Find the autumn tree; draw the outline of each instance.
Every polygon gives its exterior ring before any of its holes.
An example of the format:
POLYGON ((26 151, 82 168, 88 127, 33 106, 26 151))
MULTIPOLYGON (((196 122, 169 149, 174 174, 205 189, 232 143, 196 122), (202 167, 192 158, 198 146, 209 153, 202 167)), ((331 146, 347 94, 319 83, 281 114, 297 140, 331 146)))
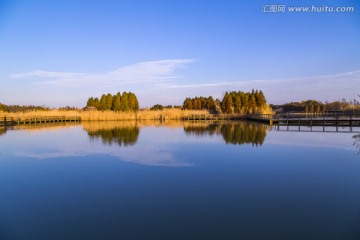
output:
POLYGON ((106 97, 106 106, 105 110, 111 110, 113 105, 113 97, 109 92, 106 97))
POLYGON ((103 94, 100 99, 100 106, 99 106, 102 111, 106 110, 106 100, 107 98, 105 94, 103 94))
POLYGON ((91 97, 89 98, 86 106, 91 107, 96 107, 97 110, 102 110, 102 111, 106 110, 121 111, 137 111, 139 108, 139 103, 137 98, 135 94, 131 92, 125 92, 121 95, 120 91, 115 95, 111 95, 110 93, 106 94, 108 95, 102 94, 100 100, 96 97, 97 98, 91 97))
POLYGON ((119 91, 113 98, 113 110, 116 111, 116 112, 121 111, 121 95, 119 91))

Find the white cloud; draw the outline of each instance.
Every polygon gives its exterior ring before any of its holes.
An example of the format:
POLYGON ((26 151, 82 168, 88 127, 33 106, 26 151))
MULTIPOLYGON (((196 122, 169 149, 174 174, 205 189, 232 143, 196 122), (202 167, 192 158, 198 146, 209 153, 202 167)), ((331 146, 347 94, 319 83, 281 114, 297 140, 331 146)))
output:
MULTIPOLYGON (((331 101, 345 99, 349 100, 357 97, 360 92, 360 71, 356 71, 331 75, 315 76, 298 78, 278 79, 269 79, 238 81, 231 79, 224 81, 217 81, 213 79, 208 79, 209 82, 190 82, 190 79, 184 79, 175 72, 179 69, 195 61, 194 59, 173 59, 169 60, 142 62, 127 66, 120 67, 114 70, 99 74, 91 73, 82 73, 60 72, 42 71, 38 70, 25 73, 12 74, 10 78, 26 79, 30 79, 38 85, 48 88, 46 92, 54 92, 51 99, 56 105, 63 106, 66 98, 66 104, 82 106, 88 96, 111 92, 115 89, 120 90, 132 91, 136 93, 142 107, 151 106, 158 103, 166 105, 169 104, 176 105, 181 104, 186 97, 205 96, 211 95, 217 98, 221 98, 226 91, 250 91, 253 89, 263 90, 268 101, 275 104, 308 99, 314 99, 322 101, 331 101), (77 92, 76 97, 70 92, 72 87, 77 92), (76 87, 84 88, 82 94, 76 87), (65 87, 62 91, 60 87, 65 87)), ((41 104, 45 101, 42 95, 35 91, 39 88, 30 88, 25 91, 33 91, 33 98, 41 98, 37 101, 41 104)), ((47 97, 46 101, 50 101, 47 97)))
POLYGON ((178 78, 179 76, 175 74, 175 70, 195 61, 194 59, 174 59, 170 60, 166 60, 143 62, 128 66, 124 66, 112 71, 100 74, 88 73, 55 72, 37 70, 25 73, 20 73, 11 75, 10 78, 41 78, 44 80, 36 83, 36 84, 70 87, 98 84, 107 85, 132 84, 136 84, 140 83, 145 84, 150 84, 158 83, 164 80, 178 78))
MULTIPOLYGON (((222 94, 226 91, 236 91, 240 90, 245 91, 250 91, 253 89, 263 90, 267 98, 270 103, 283 103, 293 101, 299 101, 309 99, 314 99, 322 101, 327 101, 340 100, 344 98, 348 100, 356 97, 360 92, 360 71, 353 71, 353 72, 331 75, 308 77, 298 78, 263 80, 256 80, 229 82, 206 83, 182 84, 169 84, 163 89, 152 90, 152 92, 146 94, 148 99, 150 95, 156 96, 161 95, 161 98, 171 100, 171 99, 182 100, 186 97, 192 97, 200 95, 205 96, 211 95, 215 97, 222 98, 222 94)), ((173 102, 168 102, 168 104, 177 104, 173 102)))

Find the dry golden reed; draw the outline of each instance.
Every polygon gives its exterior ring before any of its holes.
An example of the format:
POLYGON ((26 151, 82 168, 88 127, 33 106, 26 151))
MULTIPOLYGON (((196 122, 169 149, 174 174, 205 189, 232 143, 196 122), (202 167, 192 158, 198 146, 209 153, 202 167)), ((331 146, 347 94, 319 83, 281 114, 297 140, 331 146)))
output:
POLYGON ((125 112, 101 111, 81 111, 81 117, 82 121, 109 121, 130 120, 178 120, 189 115, 196 114, 208 114, 208 111, 202 110, 204 111, 196 111, 176 109, 166 109, 159 111, 149 111, 125 112))
MULTIPOLYGON (((135 112, 124 112, 104 111, 100 111, 94 110, 95 111, 72 110, 59 110, 37 111, 15 112, 8 113, 8 112, 0 112, 0 118, 5 116, 9 118, 20 119, 29 118, 52 117, 58 116, 69 117, 80 116, 82 121, 120 121, 135 120, 139 121, 150 120, 159 120, 163 121, 172 120, 180 120, 190 115, 199 114, 209 114, 208 110, 192 110, 170 109, 164 109, 160 111, 142 110, 135 112)), ((261 112, 264 114, 271 114, 273 113, 270 107, 268 106, 261 112)))

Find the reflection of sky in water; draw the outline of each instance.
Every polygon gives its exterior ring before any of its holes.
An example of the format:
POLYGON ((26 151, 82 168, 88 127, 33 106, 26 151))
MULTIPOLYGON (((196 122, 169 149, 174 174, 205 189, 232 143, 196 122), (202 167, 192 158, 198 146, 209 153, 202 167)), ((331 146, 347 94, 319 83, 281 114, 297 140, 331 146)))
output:
MULTIPOLYGON (((163 127, 140 127, 136 141, 132 146, 120 146, 115 143, 109 144, 104 144, 101 138, 89 138, 88 133, 79 126, 62 128, 51 131, 29 131, 25 130, 9 131, 0 138, 0 143, 2 147, 1 153, 3 157, 13 155, 34 158, 41 160, 64 157, 72 157, 94 155, 105 155, 115 157, 123 161, 131 162, 151 166, 170 166, 174 167, 193 166, 195 162, 188 162, 186 157, 181 154, 182 148, 195 148, 200 145, 205 144, 209 144, 226 145, 223 136, 219 132, 216 134, 208 134, 200 135, 185 133, 182 127, 173 128, 163 127)), ((315 148, 335 148, 347 150, 355 150, 352 137, 357 133, 312 132, 290 132, 284 131, 266 130, 266 136, 262 146, 277 145, 294 147, 298 146, 315 148)), ((241 148, 245 151, 249 146, 235 146, 241 148)))
MULTIPOLYGON (((108 141, 104 143, 101 137, 90 138, 88 132, 80 126, 37 131, 21 130, 7 131, 0 139, 0 239, 108 239, 110 233, 116 239, 160 239, 344 239, 359 239, 360 209, 359 201, 360 195, 360 159, 353 144, 353 133, 310 133, 267 131, 263 143, 256 146, 232 133, 232 125, 208 134, 206 129, 193 128, 194 133, 185 132, 182 125, 174 127, 141 127, 135 144, 126 146, 108 141), (239 139, 245 144, 234 144, 234 139, 239 139), (231 139, 227 144, 224 135, 231 139)), ((254 127, 255 132, 239 131, 247 136, 262 135, 258 128, 254 127)), ((104 136, 118 135, 110 130, 101 132, 104 136)), ((96 133, 99 127, 91 127, 96 133)))
MULTIPOLYGON (((266 143, 269 144, 285 145, 302 146, 310 147, 333 148, 337 148, 350 150, 354 150, 353 143, 353 136, 356 135, 360 130, 359 128, 352 129, 358 132, 345 132, 350 130, 348 128, 340 129, 338 130, 342 132, 336 132, 334 128, 327 127, 327 132, 321 132, 322 128, 313 128, 314 131, 318 129, 318 132, 310 132, 309 128, 304 127, 301 129, 307 131, 296 131, 297 127, 293 127, 291 131, 271 131, 267 136, 266 143)), ((287 129, 284 126, 283 129, 287 129)))
MULTIPOLYGON (((89 139, 85 131, 78 127, 74 128, 50 132, 42 132, 27 134, 24 136, 16 136, 19 135, 24 135, 20 132, 13 132, 13 137, 17 139, 21 137, 27 146, 23 147, 21 142, 17 141, 12 144, 13 152, 16 156, 30 157, 40 159, 46 159, 62 157, 70 157, 94 155, 107 155, 116 157, 122 160, 146 165, 161 166, 191 166, 192 163, 181 162, 174 157, 175 144, 186 140, 185 136, 181 134, 174 134, 178 137, 169 138, 168 129, 158 128, 150 128, 142 129, 138 140, 136 144, 127 147, 114 144, 103 144, 101 139, 89 139)), ((174 131, 182 131, 182 129, 177 129, 174 131)))

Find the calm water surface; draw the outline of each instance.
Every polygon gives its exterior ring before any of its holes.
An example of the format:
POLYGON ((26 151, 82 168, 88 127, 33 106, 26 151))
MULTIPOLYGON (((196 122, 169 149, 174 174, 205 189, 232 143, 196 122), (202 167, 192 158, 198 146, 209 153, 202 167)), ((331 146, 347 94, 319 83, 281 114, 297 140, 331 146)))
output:
MULTIPOLYGON (((357 132, 335 133, 336 129, 326 128, 327 132, 321 132, 323 128, 311 129, 303 127, 299 133, 296 128, 276 130, 262 125, 243 123, 203 124, 176 123, 159 124, 94 122, 70 126, 33 127, 26 129, 0 130, 0 240, 105 239, 167 239, 340 239, 360 239, 360 136, 357 132)), ((344 132, 350 129, 337 129, 344 132)))

